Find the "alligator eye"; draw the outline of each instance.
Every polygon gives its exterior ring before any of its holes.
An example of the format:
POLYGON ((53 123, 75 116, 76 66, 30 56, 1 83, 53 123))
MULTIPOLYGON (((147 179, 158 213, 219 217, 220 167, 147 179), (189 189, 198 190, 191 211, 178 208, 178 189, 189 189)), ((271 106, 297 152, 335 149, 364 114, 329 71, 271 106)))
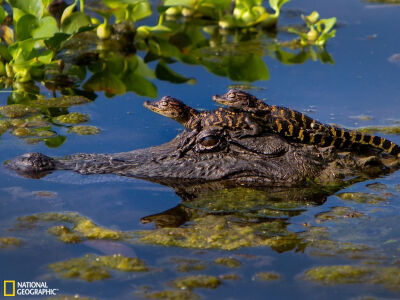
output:
POLYGON ((219 140, 219 138, 215 136, 205 136, 200 142, 202 146, 209 148, 207 147, 212 147, 218 144, 219 140))
POLYGON ((161 104, 159 105, 164 106, 168 106, 168 102, 167 101, 163 101, 159 103, 161 104))

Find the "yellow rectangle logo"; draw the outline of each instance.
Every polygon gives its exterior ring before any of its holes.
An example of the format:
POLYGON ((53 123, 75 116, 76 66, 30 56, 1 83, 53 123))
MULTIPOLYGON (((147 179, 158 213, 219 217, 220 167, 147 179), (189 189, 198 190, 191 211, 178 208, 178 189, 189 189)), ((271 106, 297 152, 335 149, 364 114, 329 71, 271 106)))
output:
POLYGON ((15 296, 15 280, 4 280, 4 296, 15 296), (9 293, 11 291, 6 289, 8 288, 9 290, 12 286, 12 291, 13 292, 9 293))

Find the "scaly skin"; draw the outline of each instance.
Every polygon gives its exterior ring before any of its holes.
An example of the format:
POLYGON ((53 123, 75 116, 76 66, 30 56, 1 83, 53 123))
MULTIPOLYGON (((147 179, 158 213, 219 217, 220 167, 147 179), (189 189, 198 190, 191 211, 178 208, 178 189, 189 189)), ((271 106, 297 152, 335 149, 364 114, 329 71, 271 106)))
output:
POLYGON ((394 143, 387 139, 341 128, 321 123, 297 111, 287 108, 273 105, 269 105, 258 99, 254 96, 241 90, 232 89, 223 95, 214 95, 213 100, 221 104, 243 111, 251 112, 253 119, 264 119, 268 129, 272 128, 275 132, 303 143, 312 144, 324 147, 327 146, 334 146, 339 149, 365 145, 385 151, 387 153, 400 157, 400 147, 394 143))
POLYGON ((144 107, 156 113, 160 114, 176 121, 188 129, 199 131, 202 128, 210 127, 227 128, 233 131, 241 130, 241 135, 257 135, 261 132, 261 127, 258 123, 253 121, 248 113, 243 113, 238 115, 237 111, 220 108, 216 110, 199 112, 175 98, 169 96, 165 96, 160 99, 152 102, 146 100, 143 104, 144 107))
POLYGON ((83 174, 116 174, 122 176, 134 177, 156 182, 177 188, 198 183, 224 181, 234 185, 260 186, 271 187, 285 187, 304 186, 308 183, 326 185, 343 181, 347 178, 367 178, 382 175, 398 168, 397 162, 373 152, 347 152, 339 155, 338 150, 333 147, 325 148, 297 143, 292 143, 276 134, 250 136, 238 139, 230 135, 229 129, 223 128, 203 128, 196 132, 187 130, 180 134, 171 141, 162 145, 123 153, 107 154, 75 154, 59 158, 51 158, 40 153, 29 153, 15 158, 8 162, 8 167, 15 170, 22 175, 31 178, 39 178, 55 170, 70 170, 83 174), (193 140, 181 157, 176 157, 176 153, 182 142, 190 136, 193 140))

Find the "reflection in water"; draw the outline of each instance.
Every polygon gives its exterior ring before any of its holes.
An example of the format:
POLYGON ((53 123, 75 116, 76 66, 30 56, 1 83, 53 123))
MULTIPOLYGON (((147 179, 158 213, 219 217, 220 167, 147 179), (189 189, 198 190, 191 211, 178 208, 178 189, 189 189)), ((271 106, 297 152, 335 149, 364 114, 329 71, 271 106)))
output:
POLYGON ((157 96, 157 88, 153 80, 157 79, 175 84, 195 83, 195 78, 181 76, 169 66, 176 62, 191 65, 202 65, 211 73, 240 82, 250 82, 269 79, 269 71, 264 59, 265 56, 270 56, 285 64, 301 64, 310 59, 324 63, 334 63, 326 49, 310 45, 300 46, 297 40, 279 42, 276 32, 259 28, 255 30, 246 29, 222 30, 217 26, 202 22, 181 23, 175 20, 165 20, 164 29, 149 27, 145 37, 141 37, 131 23, 121 23, 114 25, 110 39, 100 40, 93 31, 85 31, 77 34, 60 44, 59 64, 46 65, 44 76, 40 81, 48 90, 52 91, 54 98, 45 99, 37 81, 17 82, 6 78, 3 83, 3 89, 9 88, 13 90, 7 100, 8 105, 0 108, 4 118, 0 120, 0 133, 9 132, 31 144, 43 142, 49 147, 58 147, 65 142, 66 137, 60 133, 63 128, 67 128, 69 133, 85 135, 100 133, 96 127, 79 124, 90 121, 86 114, 69 113, 68 107, 88 103, 97 97, 94 92, 103 91, 107 97, 133 92, 139 95, 153 98, 157 96), (157 62, 154 70, 148 65, 157 62), (64 96, 56 99, 58 93, 64 96))

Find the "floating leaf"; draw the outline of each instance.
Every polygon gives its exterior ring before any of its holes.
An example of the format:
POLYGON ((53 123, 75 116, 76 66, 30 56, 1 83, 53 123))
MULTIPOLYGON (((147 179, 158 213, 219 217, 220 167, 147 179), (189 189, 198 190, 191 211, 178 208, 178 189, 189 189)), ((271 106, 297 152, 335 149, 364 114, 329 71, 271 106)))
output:
POLYGON ((61 28, 62 32, 71 34, 79 32, 80 29, 87 26, 91 25, 91 22, 89 16, 81 12, 74 12, 69 16, 65 19, 61 26, 61 28))
POLYGON ((52 137, 44 139, 45 143, 45 145, 51 148, 56 148, 60 146, 65 142, 67 138, 66 137, 62 135, 59 135, 55 137, 52 137))

